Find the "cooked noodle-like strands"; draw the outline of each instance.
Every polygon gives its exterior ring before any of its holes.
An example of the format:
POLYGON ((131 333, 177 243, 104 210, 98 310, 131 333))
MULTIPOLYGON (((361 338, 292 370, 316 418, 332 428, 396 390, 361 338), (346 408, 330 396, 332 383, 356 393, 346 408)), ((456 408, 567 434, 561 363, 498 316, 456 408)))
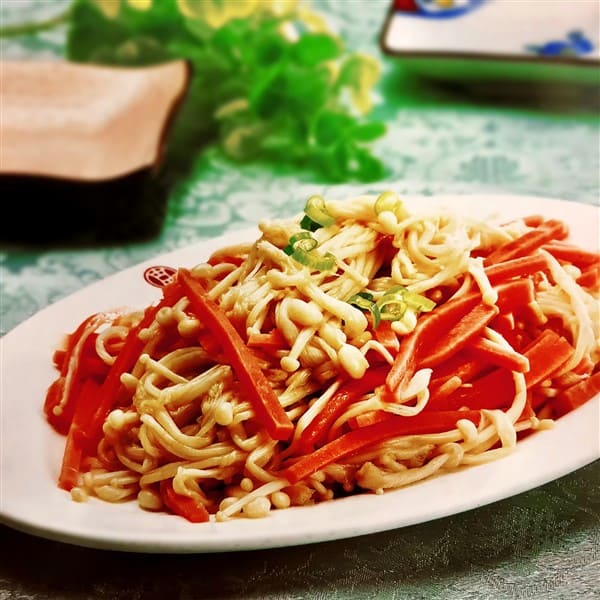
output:
MULTIPOLYGON (((480 291, 484 303, 494 305, 499 295, 487 277, 482 256, 531 230, 521 219, 503 225, 457 216, 450 210, 410 214, 397 206, 376 212, 375 197, 367 195, 347 201, 328 201, 325 208, 336 224, 311 231, 319 255, 334 255, 333 270, 318 271, 304 266, 283 250, 299 231, 299 218, 260 223, 260 239, 219 249, 209 260, 190 270, 243 339, 253 335, 258 341, 250 349, 295 429, 289 442, 274 441, 257 422, 254 408, 233 369, 219 356, 211 356, 200 341, 209 333, 185 296, 157 313, 156 319, 139 334, 144 346, 138 362, 120 380, 130 395, 129 404, 116 407, 107 417, 96 457, 85 460, 89 469, 71 495, 80 501, 91 494, 113 503, 135 498, 143 509, 163 510, 160 483, 171 480, 174 492, 205 505, 218 521, 240 515, 252 518, 266 516, 271 509, 319 502, 364 488, 379 493, 468 465, 481 464, 501 457, 515 450, 518 433, 551 427, 552 421, 539 415, 524 417, 528 394, 523 373, 512 372, 515 394, 507 409, 482 410, 479 426, 465 418, 445 432, 401 436, 382 441, 329 464, 292 486, 281 474, 281 469, 299 457, 295 453, 302 437, 341 389, 362 378, 372 364, 392 364, 396 351, 380 340, 373 325, 373 315, 347 301, 356 294, 370 294, 375 301, 398 284, 415 294, 425 294, 435 302, 480 291)), ((549 275, 539 275, 533 309, 540 323, 556 317, 571 334, 575 352, 556 377, 540 385, 537 392, 551 398, 559 386, 586 378, 572 369, 584 361, 598 362, 598 298, 575 282, 581 270, 563 265, 542 249, 549 266, 549 275)), ((381 410, 408 418, 422 413, 429 401, 432 369, 419 369, 392 403, 376 389, 361 393, 335 415, 325 434, 328 442, 350 430, 354 417, 381 410)), ((121 316, 98 332, 95 350, 106 365, 113 363, 129 332, 142 318, 140 312, 121 316)), ((418 325, 417 311, 408 310, 390 324, 400 341, 418 325)), ((482 333, 498 352, 516 352, 506 338, 489 325, 482 333)), ((445 383, 447 394, 464 384, 458 376, 445 383)))
MULTIPOLYGON (((554 280, 567 297, 574 318, 568 319, 575 342, 575 353, 562 368, 562 372, 567 372, 579 364, 583 357, 598 348, 598 333, 595 334, 594 325, 587 305, 589 301, 588 294, 583 290, 550 253, 541 250, 549 264, 551 273, 554 280)), ((600 308, 596 300, 593 310, 597 313, 600 308)))

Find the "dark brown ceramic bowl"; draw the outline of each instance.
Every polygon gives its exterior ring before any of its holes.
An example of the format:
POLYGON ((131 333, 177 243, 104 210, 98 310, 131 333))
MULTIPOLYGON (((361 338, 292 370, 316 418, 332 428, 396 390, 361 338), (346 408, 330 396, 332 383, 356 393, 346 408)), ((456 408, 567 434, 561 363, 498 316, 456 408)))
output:
POLYGON ((71 239, 84 232, 94 240, 125 239, 154 234, 161 225, 165 199, 149 193, 164 156, 165 149, 175 116, 185 96, 191 75, 188 62, 181 60, 140 68, 111 67, 60 62, 5 61, 1 63, 0 101, 2 106, 0 172, 1 195, 17 214, 0 228, 0 239, 37 241, 71 239))

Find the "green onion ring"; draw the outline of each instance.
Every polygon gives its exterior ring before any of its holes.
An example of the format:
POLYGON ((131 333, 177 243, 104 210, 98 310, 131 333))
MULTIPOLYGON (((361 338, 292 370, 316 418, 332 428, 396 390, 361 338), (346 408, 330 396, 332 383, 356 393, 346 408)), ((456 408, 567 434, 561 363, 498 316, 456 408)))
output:
POLYGON ((283 249, 286 254, 301 264, 314 270, 323 271, 331 270, 335 267, 336 261, 335 256, 329 252, 324 255, 315 252, 319 242, 307 231, 302 231, 290 237, 288 245, 283 249))
POLYGON ((373 327, 377 328, 381 320, 394 321, 402 319, 408 310, 419 313, 431 311, 435 306, 435 302, 422 295, 410 291, 403 286, 394 286, 388 290, 375 302, 372 293, 366 292, 361 292, 354 295, 347 302, 363 310, 367 310, 371 312, 373 316, 373 327))
POLYGON ((377 216, 383 212, 392 212, 398 220, 404 219, 407 216, 402 202, 396 193, 392 191, 385 191, 379 195, 374 204, 374 211, 377 216))
POLYGON ((428 312, 432 310, 436 305, 436 303, 425 296, 412 292, 408 290, 404 290, 403 299, 411 309, 416 310, 420 312, 428 312))
POLYGON ((291 256, 295 260, 301 264, 314 270, 323 271, 333 270, 336 262, 334 254, 327 253, 324 255, 320 255, 313 251, 307 251, 301 248, 295 247, 294 251, 291 256))
POLYGON ((335 222, 335 218, 328 212, 324 198, 319 195, 312 195, 307 201, 304 210, 306 216, 310 218, 313 222, 318 224, 323 227, 327 227, 333 225, 335 222))
POLYGON ((288 244, 283 250, 287 255, 292 255, 295 249, 298 244, 302 244, 302 248, 306 251, 310 251, 317 247, 318 243, 313 237, 309 231, 303 231, 298 233, 291 236, 289 240, 288 244))
POLYGON ((362 310, 366 310, 370 311, 373 317, 373 326, 376 330, 381 320, 381 316, 379 308, 375 302, 372 294, 365 292, 361 292, 352 296, 347 302, 362 310))

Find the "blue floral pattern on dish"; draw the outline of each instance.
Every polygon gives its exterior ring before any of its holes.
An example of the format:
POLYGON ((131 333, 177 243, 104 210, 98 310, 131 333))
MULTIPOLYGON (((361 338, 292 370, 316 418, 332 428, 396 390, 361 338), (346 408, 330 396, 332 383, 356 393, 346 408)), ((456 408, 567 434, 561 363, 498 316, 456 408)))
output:
POLYGON ((488 0, 396 0, 394 7, 396 10, 404 13, 427 18, 454 18, 471 12, 486 2, 488 0))
POLYGON ((594 48, 593 42, 588 39, 582 31, 570 31, 563 40, 552 40, 539 45, 530 45, 525 49, 539 56, 550 57, 580 56, 592 52, 594 48))

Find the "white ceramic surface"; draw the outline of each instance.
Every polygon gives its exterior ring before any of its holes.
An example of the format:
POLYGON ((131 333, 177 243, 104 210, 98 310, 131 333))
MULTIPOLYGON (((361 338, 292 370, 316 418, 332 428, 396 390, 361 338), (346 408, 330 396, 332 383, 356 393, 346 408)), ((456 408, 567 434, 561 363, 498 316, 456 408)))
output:
MULTIPOLYGON (((468 510, 523 492, 572 472, 600 458, 600 396, 558 421, 553 429, 536 433, 522 441, 511 456, 488 464, 442 475, 409 487, 379 495, 363 494, 318 505, 272 512, 265 520, 236 519, 225 523, 192 524, 176 516, 144 512, 134 502, 114 505, 94 499, 78 504, 55 485, 65 440, 47 425, 42 410, 44 394, 55 375, 51 362, 52 349, 62 334, 72 330, 87 314, 125 305, 140 308, 158 298, 159 292, 143 281, 143 271, 150 265, 192 266, 206 259, 213 250, 227 244, 257 237, 258 229, 235 232, 157 257, 98 282, 46 308, 12 330, 0 342, 1 375, 0 418, 0 520, 10 526, 43 537, 91 547, 146 552, 184 553, 243 550, 296 545, 350 537, 411 525, 468 510)), ((405 198, 410 209, 445 206, 463 214, 501 220, 532 214, 561 218, 570 225, 573 242, 590 249, 598 248, 599 208, 572 202, 534 197, 468 196, 405 198)))
POLYGON ((453 55, 493 56, 517 59, 565 59, 597 62, 600 58, 600 4, 595 0, 516 0, 458 0, 443 3, 439 0, 405 0, 404 6, 413 5, 413 9, 391 11, 384 34, 385 45, 391 52, 453 55))

